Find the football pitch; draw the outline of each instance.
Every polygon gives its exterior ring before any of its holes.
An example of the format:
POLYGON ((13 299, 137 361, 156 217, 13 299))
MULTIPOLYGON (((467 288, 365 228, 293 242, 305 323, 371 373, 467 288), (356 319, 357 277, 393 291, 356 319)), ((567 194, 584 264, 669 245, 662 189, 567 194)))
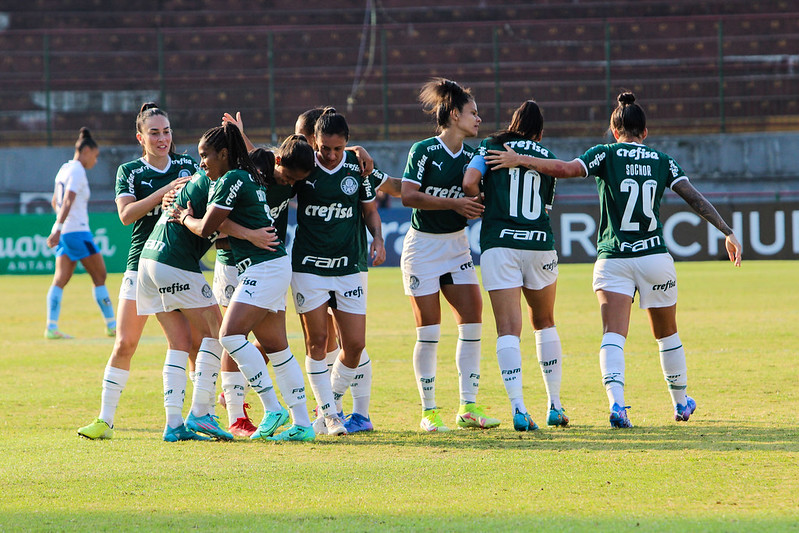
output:
MULTIPOLYGON (((398 268, 380 268, 370 271, 367 347, 374 369, 371 415, 377 431, 343 437, 318 437, 314 443, 216 442, 163 443, 162 367, 166 343, 154 318, 148 322, 117 412, 115 439, 108 441, 81 440, 75 432, 98 414, 102 373, 114 341, 102 336, 103 326, 87 274, 75 276, 65 290, 59 329, 77 337, 63 342, 43 340, 48 276, 1 276, 0 399, 3 414, 0 425, 0 531, 241 530, 335 531, 394 530, 455 531, 799 531, 799 289, 799 262, 745 262, 740 270, 725 262, 678 263, 678 323, 688 359, 689 391, 700 407, 687 423, 676 423, 645 313, 635 306, 626 349, 626 397, 634 429, 611 430, 597 360, 601 330, 598 307, 591 289, 591 265, 560 264, 556 321, 564 352, 562 399, 572 422, 568 428, 545 427, 545 391, 535 356, 532 330, 527 320, 522 337, 526 405, 542 430, 521 434, 514 431, 496 359, 493 317, 485 294, 480 395, 477 401, 503 422, 496 430, 422 434, 418 429, 420 407, 411 361, 415 332, 409 301, 403 294, 398 268)), ((445 310, 438 356, 437 399, 446 422, 453 428, 458 398, 454 354, 457 332, 450 312, 445 310)), ((288 320, 292 350, 301 360, 304 350, 298 321, 289 303, 288 320)), ((256 424, 262 415, 258 398, 250 391, 251 415, 256 424)), ((121 275, 109 275, 108 290, 116 295, 121 275)), ((228 420, 222 407, 216 406, 222 422, 228 420)))

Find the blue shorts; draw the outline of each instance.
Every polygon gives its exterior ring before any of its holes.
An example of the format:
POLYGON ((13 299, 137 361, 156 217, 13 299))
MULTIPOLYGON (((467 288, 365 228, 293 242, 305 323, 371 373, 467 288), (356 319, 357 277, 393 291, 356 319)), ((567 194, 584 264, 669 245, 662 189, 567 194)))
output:
POLYGON ((83 232, 73 232, 62 234, 59 242, 55 250, 55 256, 67 255, 73 261, 79 261, 93 254, 100 253, 94 241, 91 232, 85 231, 83 232))

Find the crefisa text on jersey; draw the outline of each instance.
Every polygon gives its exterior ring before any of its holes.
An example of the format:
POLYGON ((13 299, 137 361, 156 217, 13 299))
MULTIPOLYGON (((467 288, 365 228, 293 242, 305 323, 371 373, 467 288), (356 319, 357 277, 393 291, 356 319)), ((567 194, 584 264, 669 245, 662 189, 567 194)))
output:
POLYGON ((644 147, 639 146, 633 149, 619 148, 615 151, 617 156, 630 158, 635 160, 646 159, 651 159, 658 160, 659 156, 657 152, 644 147))
POLYGON ((347 219, 353 217, 353 210, 352 206, 345 207, 340 203, 333 203, 328 206, 310 205, 306 206, 304 213, 308 216, 314 216, 322 218, 326 221, 329 221, 334 218, 339 219, 347 219))
POLYGON ((461 186, 453 185, 452 187, 448 188, 437 187, 433 186, 429 186, 425 189, 425 193, 436 197, 447 198, 460 198, 465 196, 462 190, 461 186))
POLYGON ((545 157, 549 157, 549 151, 539 145, 534 141, 530 140, 514 140, 506 143, 509 147, 519 150, 532 150, 541 154, 545 157))

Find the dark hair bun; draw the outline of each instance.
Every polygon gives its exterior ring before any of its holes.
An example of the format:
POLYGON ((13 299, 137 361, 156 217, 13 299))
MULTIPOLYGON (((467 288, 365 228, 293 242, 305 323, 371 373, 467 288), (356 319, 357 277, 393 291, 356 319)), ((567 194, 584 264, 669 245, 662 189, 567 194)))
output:
POLYGON ((147 102, 142 105, 139 113, 141 114, 142 113, 149 109, 153 109, 158 108, 157 104, 153 102, 147 102))
POLYGON ((79 132, 79 138, 87 138, 91 139, 91 134, 90 130, 86 127, 81 127, 80 131, 79 132))
POLYGON ((337 110, 334 107, 328 106, 322 111, 322 115, 328 115, 337 114, 337 110))
POLYGON ((306 136, 302 134, 296 133, 291 135, 285 140, 295 140, 299 141, 308 142, 306 136))
POLYGON ((618 99, 619 103, 623 105, 629 105, 635 103, 635 95, 631 92, 624 92, 618 95, 618 99))

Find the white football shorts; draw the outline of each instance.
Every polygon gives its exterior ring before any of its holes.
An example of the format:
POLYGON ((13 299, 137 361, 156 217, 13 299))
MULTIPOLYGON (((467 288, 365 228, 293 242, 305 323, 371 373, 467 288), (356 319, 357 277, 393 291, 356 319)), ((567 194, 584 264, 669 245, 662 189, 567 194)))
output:
POLYGON ((119 293, 119 300, 131 300, 136 301, 136 292, 137 288, 138 272, 133 270, 126 270, 123 276, 119 293))
POLYGON ((411 227, 405 236, 401 259, 401 269, 405 294, 411 296, 423 296, 437 293, 443 284, 479 284, 465 230, 444 234, 434 234, 416 231, 411 227))
POLYGON ((234 265, 226 265, 216 260, 214 269, 213 284, 212 284, 214 296, 222 307, 227 307, 230 305, 231 298, 238 284, 238 268, 234 265))
POLYGON ((362 272, 341 276, 323 276, 307 273, 296 273, 292 275, 291 286, 296 311, 299 315, 313 310, 328 302, 331 307, 347 313, 366 315, 367 286, 362 272))
POLYGON ((484 288, 488 291, 523 287, 532 290, 540 290, 556 282, 558 274, 558 259, 557 252, 553 250, 523 250, 500 247, 487 249, 481 256, 481 274, 484 288))
POLYGON ((139 263, 139 271, 137 287, 137 311, 139 315, 147 315, 184 309, 202 308, 217 305, 213 292, 203 274, 180 269, 148 259, 141 259, 139 263))
POLYGON ((234 302, 252 305, 275 312, 284 311, 286 307, 286 294, 292 277, 290 256, 284 256, 276 259, 262 262, 249 266, 238 277, 238 284, 230 299, 231 306, 234 302))
POLYGON ((674 306, 677 301, 677 292, 676 270, 672 256, 668 252, 637 257, 625 258, 610 258, 598 259, 594 265, 593 276, 593 291, 602 290, 624 294, 633 298, 636 291, 640 294, 639 308, 643 309, 674 306))

